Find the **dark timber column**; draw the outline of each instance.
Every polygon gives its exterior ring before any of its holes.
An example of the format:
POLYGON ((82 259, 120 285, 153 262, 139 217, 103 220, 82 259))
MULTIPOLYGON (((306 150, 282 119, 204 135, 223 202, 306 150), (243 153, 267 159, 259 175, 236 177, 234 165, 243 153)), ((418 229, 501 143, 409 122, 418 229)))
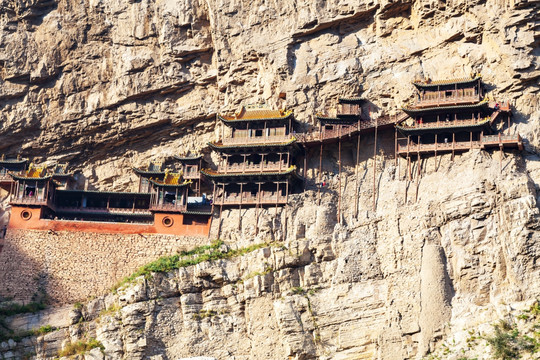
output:
POLYGON ((240 198, 239 213, 238 226, 238 230, 242 229, 241 228, 241 214, 243 198, 243 183, 240 183, 240 198))
POLYGON ((377 117, 375 124, 375 129, 374 138, 375 136, 374 143, 374 149, 373 168, 374 166, 373 173, 373 211, 375 211, 376 207, 376 165, 377 147, 378 127, 378 119, 377 117))
POLYGON ((219 240, 221 228, 222 222, 222 213, 223 205, 225 198, 225 184, 222 184, 222 191, 220 205, 219 217, 218 226, 217 236, 219 240))
POLYGON ((451 160, 454 161, 455 153, 455 133, 452 133, 452 155, 451 160))
POLYGON ((355 217, 359 216, 358 215, 359 207, 359 182, 360 184, 358 172, 359 162, 360 142, 361 142, 360 121, 358 123, 358 132, 356 158, 356 165, 355 169, 356 173, 356 186, 355 207, 355 217))
MULTIPOLYGON (((438 141, 437 143, 438 139, 438 137, 436 133, 435 136, 435 171, 437 171, 437 155, 438 141)), ((427 163, 426 166, 427 168, 427 163)))
POLYGON ((338 197, 338 212, 337 210, 338 220, 339 224, 341 224, 341 136, 338 141, 338 184, 339 188, 338 197))
POLYGON ((323 144, 321 139, 320 150, 319 166, 318 183, 318 205, 320 205, 321 199, 321 189, 322 183, 321 185, 322 169, 322 160, 323 144))

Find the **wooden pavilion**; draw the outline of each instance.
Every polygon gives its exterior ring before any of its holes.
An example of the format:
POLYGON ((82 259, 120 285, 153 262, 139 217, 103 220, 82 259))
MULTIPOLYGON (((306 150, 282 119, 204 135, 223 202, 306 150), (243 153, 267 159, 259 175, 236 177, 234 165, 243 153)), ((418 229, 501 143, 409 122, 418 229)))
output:
POLYGON ((19 174, 26 170, 28 163, 28 159, 25 159, 18 156, 15 158, 6 158, 4 153, 0 158, 0 188, 1 188, 11 193, 13 189, 12 188, 15 183, 13 179, 9 174, 10 173, 19 174))
POLYGON ((264 206, 277 206, 287 204, 294 185, 300 179, 292 157, 301 152, 301 148, 297 145, 293 127, 294 123, 292 111, 274 110, 263 107, 243 107, 240 112, 231 116, 218 115, 218 119, 231 129, 231 136, 226 138, 223 131, 221 141, 208 143, 210 147, 221 155, 217 170, 203 169, 202 173, 214 183, 214 191, 213 206, 220 206, 220 218, 223 206, 256 207, 258 216, 258 209, 264 206))

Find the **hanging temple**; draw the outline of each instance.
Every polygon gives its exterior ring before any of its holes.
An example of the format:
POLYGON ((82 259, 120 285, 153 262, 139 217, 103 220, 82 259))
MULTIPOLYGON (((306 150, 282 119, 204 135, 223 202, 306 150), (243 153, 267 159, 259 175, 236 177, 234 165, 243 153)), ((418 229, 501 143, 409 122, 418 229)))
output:
MULTIPOLYGON (((366 100, 358 97, 340 98, 333 116, 317 114, 318 127, 309 131, 299 132, 292 111, 275 110, 259 106, 246 106, 234 115, 218 115, 217 119, 223 123, 220 139, 207 145, 221 157, 216 168, 210 169, 201 155, 181 155, 174 157, 175 169, 166 168, 162 162, 150 162, 146 167, 132 168, 139 179, 138 192, 98 191, 75 188, 76 175, 68 170, 66 164, 58 164, 51 168, 34 164, 23 158, 0 158, 0 188, 10 193, 11 216, 8 228, 56 231, 79 231, 125 233, 149 233, 208 236, 214 213, 219 213, 218 237, 221 226, 223 208, 255 208, 258 217, 261 209, 286 205, 291 193, 301 192, 306 186, 308 154, 318 150, 319 157, 318 184, 318 198, 320 202, 322 163, 325 145, 335 143, 339 146, 338 167, 341 174, 341 144, 357 138, 357 163, 360 146, 360 134, 374 133, 374 162, 377 155, 377 132, 395 130, 394 159, 398 167, 400 159, 406 159, 405 177, 412 179, 411 162, 430 156, 448 153, 454 158, 454 154, 474 149, 523 149, 521 136, 510 131, 512 113, 509 102, 496 102, 489 99, 479 75, 470 78, 438 81, 415 81, 416 97, 414 102, 403 107, 400 115, 372 118, 370 111, 366 111, 366 100)), ((338 196, 338 219, 341 219, 341 184, 338 196)))

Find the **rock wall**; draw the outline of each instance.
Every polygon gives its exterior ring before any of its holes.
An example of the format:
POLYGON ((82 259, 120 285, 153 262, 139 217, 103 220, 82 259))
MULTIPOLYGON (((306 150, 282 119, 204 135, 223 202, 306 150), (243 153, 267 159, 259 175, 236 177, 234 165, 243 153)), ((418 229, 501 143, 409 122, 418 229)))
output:
MULTIPOLYGON (((359 164, 356 168, 354 139, 343 146, 341 184, 338 190, 337 147, 326 147, 322 175, 328 184, 318 201, 317 151, 313 149, 306 192, 292 197, 290 207, 264 210, 255 235, 254 209, 224 211, 220 237, 237 247, 273 239, 281 244, 237 259, 202 264, 146 280, 120 294, 96 299, 82 310, 87 322, 69 325, 41 338, 37 348, 31 340, 6 345, 12 353, 38 352, 38 358, 54 357, 64 341, 94 335, 104 344, 106 357, 168 359, 201 355, 219 358, 378 359, 420 358, 440 345, 447 335, 501 318, 510 304, 540 297, 538 223, 540 87, 538 1, 357 1, 295 2, 187 0, 131 1, 0 1, 0 152, 68 162, 99 188, 133 190, 134 178, 128 167, 184 151, 201 150, 209 162, 214 160, 205 143, 221 132, 213 115, 245 104, 262 102, 292 108, 304 128, 314 124, 313 114, 333 106, 340 95, 366 96, 373 114, 395 111, 414 96, 410 81, 420 76, 435 79, 466 76, 481 71, 493 97, 513 101, 514 126, 505 130, 522 134, 527 149, 523 154, 473 151, 450 161, 449 156, 430 157, 412 165, 418 180, 404 180, 404 164, 379 154, 374 166, 372 138, 363 138, 359 164), (118 311, 98 317, 104 307, 118 311), (337 219, 337 206, 341 206, 342 222, 337 219)), ((20 296, 31 297, 40 282, 33 279, 45 263, 49 272, 67 275, 72 259, 88 265, 91 273, 76 273, 93 292, 109 287, 89 280, 111 270, 94 265, 84 252, 116 261, 143 250, 145 260, 158 255, 157 241, 167 241, 173 252, 178 240, 157 240, 150 245, 134 235, 106 253, 108 237, 70 235, 69 243, 48 235, 42 239, 16 235, 3 249, 0 275, 13 285, 17 271, 29 272, 25 280, 16 284, 29 290, 20 296), (65 259, 66 268, 50 261, 53 255, 65 259)), ((52 296, 59 300, 78 299, 84 289, 52 296)), ((50 278, 50 284, 65 284, 63 276, 50 278)), ((489 359, 490 354, 470 355, 489 359)))
POLYGON ((511 130, 521 132, 534 150, 538 145, 538 128, 535 124, 539 117, 538 84, 539 80, 537 2, 504 0, 438 2, 434 1, 336 0, 323 2, 179 0, 140 1, 3 0, 0 18, 0 45, 4 50, 0 56, 0 152, 68 162, 99 188, 129 189, 135 187, 129 167, 183 151, 203 151, 208 161, 212 161, 206 143, 220 133, 214 123, 215 112, 235 110, 242 104, 266 102, 292 108, 297 119, 308 125, 314 123, 314 114, 334 106, 338 95, 362 95, 370 101, 372 114, 395 111, 413 96, 412 80, 421 76, 436 79, 468 76, 473 72, 481 72, 493 95, 513 102, 518 126, 511 130))
MULTIPOLYGON (((472 151, 451 161, 450 154, 438 158, 438 170, 433 172, 434 158, 424 162, 418 185, 418 197, 410 196, 417 180, 409 181, 398 175, 393 160, 381 163, 376 175, 377 181, 388 186, 377 188, 377 211, 372 210, 372 167, 360 165, 367 173, 361 175, 357 184, 354 169, 346 167, 342 225, 336 217, 338 180, 331 178, 318 206, 316 189, 311 188, 274 216, 274 208, 263 213, 260 234, 252 236, 254 215, 250 211, 243 215, 240 230, 236 221, 226 220, 225 233, 237 236, 230 246, 241 247, 275 238, 276 244, 236 258, 203 263, 147 278, 142 277, 134 284, 115 294, 99 297, 85 305, 80 315, 70 314, 61 330, 39 338, 38 359, 54 355, 63 343, 91 336, 103 342, 105 358, 115 359, 172 358, 195 356, 242 359, 265 358, 414 359, 438 350, 448 336, 498 321, 510 309, 540 296, 539 265, 540 252, 537 190, 530 174, 522 170, 526 163, 520 154, 506 154, 501 172, 497 152, 472 151)), ((483 352, 470 354, 485 359, 492 357, 490 348, 480 347, 483 352)), ((20 342, 12 347, 27 352, 30 343, 20 342)), ((230 210, 231 218, 239 215, 238 210, 230 210)), ((457 353, 450 359, 458 359, 463 353, 457 353)))
POLYGON ((61 232, 53 232, 9 229, 4 242, 4 246, 0 256, 0 297, 11 298, 20 302, 41 301, 45 296, 45 301, 54 304, 74 303, 108 292, 111 287, 143 265, 161 256, 174 254, 181 250, 188 249, 204 244, 208 241, 205 237, 182 237, 163 235, 140 234, 134 235, 61 232))

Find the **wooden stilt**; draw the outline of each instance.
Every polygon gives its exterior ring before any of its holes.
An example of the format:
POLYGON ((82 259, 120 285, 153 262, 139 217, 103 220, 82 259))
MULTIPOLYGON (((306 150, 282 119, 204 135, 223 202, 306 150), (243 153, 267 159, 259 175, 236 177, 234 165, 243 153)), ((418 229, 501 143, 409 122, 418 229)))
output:
POLYGON ((359 207, 359 191, 360 181, 358 171, 359 164, 360 144, 361 141, 360 126, 358 122, 358 132, 356 158, 356 165, 355 169, 356 173, 356 186, 355 207, 355 217, 359 216, 358 215, 359 207))
POLYGON ((239 209, 238 226, 238 230, 242 229, 241 228, 242 209, 243 195, 243 183, 240 183, 240 202, 239 209))
POLYGON ((309 150, 307 149, 305 149, 304 162, 303 174, 304 180, 303 184, 304 190, 305 192, 307 181, 307 167, 309 150))
MULTIPOLYGON (((435 135, 435 170, 436 172, 438 168, 437 167, 437 155, 438 141, 437 137, 438 137, 436 133, 435 135)), ((428 166, 426 163, 426 167, 428 166)))
POLYGON ((318 184, 318 205, 320 205, 321 199, 321 191, 322 183, 321 185, 322 175, 322 162, 323 144, 321 140, 320 149, 319 165, 318 184))
POLYGON ((376 170, 377 162, 376 164, 377 151, 377 147, 378 127, 378 118, 377 117, 375 124, 374 143, 374 147, 373 168, 373 211, 377 210, 376 209, 376 170))
POLYGON ((341 185, 341 136, 338 141, 338 185, 339 189, 338 194, 338 211, 337 209, 338 221, 340 225, 341 223, 341 190, 342 192, 341 185))
POLYGON ((217 237, 219 240, 220 236, 222 221, 222 212, 223 206, 221 203, 220 208, 219 215, 218 226, 217 237))
POLYGON ((410 182, 411 178, 411 168, 410 151, 410 135, 408 135, 407 138, 407 171, 408 179, 410 182))
POLYGON ((452 133, 452 155, 451 160, 454 161, 455 155, 455 133, 452 133))
POLYGON ((419 179, 421 175, 421 156, 420 151, 418 151, 417 156, 417 167, 416 186, 415 201, 416 203, 418 198, 419 184, 419 179))
POLYGON ((395 164, 396 168, 398 165, 397 150, 398 146, 398 142, 397 127, 395 130, 395 144, 394 142, 395 147, 394 152, 395 164))
POLYGON ((258 232, 259 213, 259 207, 260 207, 262 211, 262 205, 260 201, 261 191, 261 184, 263 183, 258 183, 258 189, 256 207, 256 222, 255 233, 257 236, 258 232))
POLYGON ((411 160, 409 154, 407 157, 407 175, 408 181, 410 181, 412 180, 411 167, 411 160))

